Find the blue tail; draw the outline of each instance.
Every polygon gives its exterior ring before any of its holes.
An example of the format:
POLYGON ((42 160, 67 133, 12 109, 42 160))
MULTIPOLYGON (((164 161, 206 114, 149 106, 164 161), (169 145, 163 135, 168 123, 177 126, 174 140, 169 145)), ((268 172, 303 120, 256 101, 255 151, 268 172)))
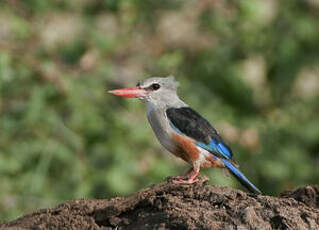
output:
POLYGON ((250 182, 243 174, 240 170, 231 163, 225 159, 221 159, 221 160, 225 165, 230 172, 232 174, 236 177, 243 186, 247 188, 250 192, 258 194, 261 194, 261 191, 250 182))

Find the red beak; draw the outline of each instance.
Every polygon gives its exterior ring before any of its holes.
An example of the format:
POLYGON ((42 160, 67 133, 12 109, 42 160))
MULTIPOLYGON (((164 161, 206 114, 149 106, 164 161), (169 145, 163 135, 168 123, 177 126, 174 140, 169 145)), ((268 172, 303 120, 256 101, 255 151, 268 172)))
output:
POLYGON ((147 91, 141 88, 135 87, 137 88, 129 88, 117 89, 108 91, 108 92, 117 96, 125 97, 130 98, 136 98, 145 96, 147 93, 147 91))

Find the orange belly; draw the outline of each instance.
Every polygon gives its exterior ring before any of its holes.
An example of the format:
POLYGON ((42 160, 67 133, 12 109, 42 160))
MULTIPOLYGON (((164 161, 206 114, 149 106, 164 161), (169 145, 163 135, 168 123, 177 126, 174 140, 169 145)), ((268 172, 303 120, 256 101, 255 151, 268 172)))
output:
MULTIPOLYGON (((178 157, 191 164, 196 161, 200 160, 200 154, 202 154, 196 145, 195 141, 191 139, 181 135, 174 133, 173 136, 173 140, 177 147, 177 152, 176 150, 173 154, 178 157)), ((206 156, 200 163, 200 167, 203 168, 215 167, 218 168, 224 168, 225 166, 222 161, 218 159, 214 159, 214 157, 212 156, 206 156)))
POLYGON ((176 152, 174 152, 174 155, 181 158, 185 161, 191 164, 193 162, 199 159, 200 153, 200 152, 196 145, 194 141, 184 136, 174 133, 173 136, 173 140, 177 147, 178 147, 176 152))

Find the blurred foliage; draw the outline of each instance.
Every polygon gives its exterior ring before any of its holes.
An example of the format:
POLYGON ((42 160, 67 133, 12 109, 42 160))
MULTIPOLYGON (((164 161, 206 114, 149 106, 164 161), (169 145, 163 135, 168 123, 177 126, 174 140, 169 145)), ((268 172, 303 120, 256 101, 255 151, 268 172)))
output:
MULTIPOLYGON (((318 182, 319 176, 319 29, 319 4, 316 0, 223 1, 205 0, 201 1, 111 0, 2 0, 0 6, 0 221, 13 219, 32 210, 76 198, 103 198, 131 193, 145 186, 162 181, 167 176, 179 174, 187 169, 186 165, 169 154, 159 145, 146 121, 144 105, 137 100, 123 99, 107 94, 108 89, 132 86, 139 80, 147 77, 174 74, 181 83, 179 93, 185 101, 206 117, 220 132, 231 146, 243 172, 266 194, 278 194, 284 190, 318 182)), ((242 187, 232 178, 225 177, 220 169, 208 169, 202 171, 211 177, 211 183, 242 187)))

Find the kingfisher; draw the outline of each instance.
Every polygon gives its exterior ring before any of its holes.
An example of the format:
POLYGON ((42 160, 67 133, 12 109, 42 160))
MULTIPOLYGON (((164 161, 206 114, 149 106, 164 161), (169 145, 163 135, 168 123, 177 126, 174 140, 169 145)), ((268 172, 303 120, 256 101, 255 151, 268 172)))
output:
POLYGON ((128 98, 137 98, 146 104, 147 118, 158 140, 168 151, 190 164, 191 168, 183 175, 175 177, 172 182, 176 184, 191 184, 198 181, 197 176, 201 168, 217 167, 218 168, 225 168, 245 187, 251 192, 257 194, 261 194, 260 190, 248 180, 246 176, 239 170, 238 165, 234 159, 232 151, 222 138, 214 127, 204 118, 180 99, 177 94, 177 90, 179 83, 175 80, 173 75, 166 77, 154 77, 138 82, 136 87, 111 90, 107 92, 115 95, 128 98))

